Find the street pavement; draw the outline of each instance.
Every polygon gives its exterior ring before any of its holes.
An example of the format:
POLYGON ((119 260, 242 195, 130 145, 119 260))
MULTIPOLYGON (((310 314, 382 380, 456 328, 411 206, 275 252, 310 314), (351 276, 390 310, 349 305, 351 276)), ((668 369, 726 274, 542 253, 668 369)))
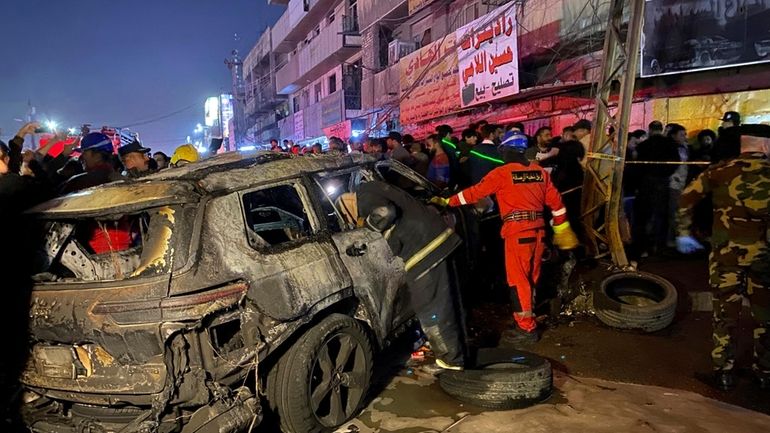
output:
POLYGON ((442 393, 434 376, 416 370, 405 370, 390 380, 386 387, 369 405, 359 417, 336 431, 340 433, 446 433, 569 432, 763 432, 770 431, 770 416, 727 404, 690 392, 667 388, 623 383, 571 376, 557 371, 554 376, 555 393, 548 401, 529 408, 509 411, 489 411, 463 404, 442 393))
MULTIPOLYGON (((479 433, 512 432, 651 432, 770 432, 770 392, 760 390, 751 382, 749 373, 743 368, 737 389, 730 392, 718 391, 709 386, 711 335, 710 312, 692 312, 691 293, 707 292, 704 259, 669 258, 644 262, 640 267, 669 279, 678 289, 680 302, 676 319, 670 328, 651 334, 616 330, 606 327, 589 315, 570 316, 544 327, 543 339, 528 350, 548 358, 554 369, 554 395, 546 402, 527 409, 508 411, 491 411, 461 403, 443 393, 432 375, 421 368, 402 368, 403 358, 383 361, 391 368, 380 376, 372 393, 373 400, 357 419, 341 428, 338 432, 384 433, 475 432, 479 433)), ((490 302, 480 302, 471 308, 469 324, 471 337, 475 344, 484 347, 495 346, 501 330, 510 325, 510 312, 506 306, 490 302)), ((739 365, 750 366, 751 344, 750 320, 742 320, 739 365)))

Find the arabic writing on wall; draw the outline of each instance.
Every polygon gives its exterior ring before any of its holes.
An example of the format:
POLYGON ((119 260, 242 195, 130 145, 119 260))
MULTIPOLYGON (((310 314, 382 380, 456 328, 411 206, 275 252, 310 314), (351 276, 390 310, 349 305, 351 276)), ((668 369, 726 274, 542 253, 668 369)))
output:
POLYGON ((399 82, 401 94, 408 95, 400 104, 400 120, 402 124, 409 124, 445 115, 458 109, 460 103, 457 91, 458 70, 457 54, 455 48, 455 34, 450 34, 442 41, 436 41, 405 57, 399 63, 399 82))
POLYGON ((515 4, 509 3, 457 30, 456 37, 460 43, 457 49, 461 107, 467 107, 519 93, 518 58, 515 4))

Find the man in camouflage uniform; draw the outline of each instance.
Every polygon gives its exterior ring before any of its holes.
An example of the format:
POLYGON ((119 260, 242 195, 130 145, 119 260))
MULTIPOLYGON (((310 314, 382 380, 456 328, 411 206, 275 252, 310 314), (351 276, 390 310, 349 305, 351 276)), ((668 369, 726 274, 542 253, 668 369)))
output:
POLYGON ((741 154, 737 158, 712 166, 704 172, 683 191, 678 212, 678 231, 677 246, 680 252, 689 253, 703 248, 690 234, 694 206, 708 195, 712 196, 714 213, 710 259, 710 282, 714 298, 713 327, 714 349, 712 353, 717 387, 730 390, 735 384, 733 370, 735 358, 735 331, 744 296, 750 301, 752 316, 756 322, 754 330, 754 359, 753 370, 761 389, 770 389, 770 292, 770 278, 768 267, 768 224, 770 208, 770 125, 742 125, 741 130, 741 154))

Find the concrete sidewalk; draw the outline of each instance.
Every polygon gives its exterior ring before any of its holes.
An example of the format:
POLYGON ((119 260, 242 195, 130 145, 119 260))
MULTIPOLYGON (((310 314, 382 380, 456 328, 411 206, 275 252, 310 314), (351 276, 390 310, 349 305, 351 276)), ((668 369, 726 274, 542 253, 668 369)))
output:
POLYGON ((530 408, 510 411, 488 411, 462 404, 443 393, 434 377, 419 370, 406 370, 394 377, 357 419, 338 429, 338 433, 383 433, 390 432, 413 433, 438 433, 571 432, 723 432, 762 433, 770 431, 770 416, 713 400, 691 392, 652 386, 628 384, 595 379, 574 377, 554 371, 554 395, 546 402, 530 408))

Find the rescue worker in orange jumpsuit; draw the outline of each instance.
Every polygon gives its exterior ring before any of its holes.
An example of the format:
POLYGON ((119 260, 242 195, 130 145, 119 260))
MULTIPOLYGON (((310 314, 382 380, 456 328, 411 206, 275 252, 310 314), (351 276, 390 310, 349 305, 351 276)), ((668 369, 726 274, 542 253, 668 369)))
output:
POLYGON ((503 340, 517 344, 536 342, 538 338, 533 310, 533 289, 539 277, 542 256, 545 248, 544 239, 546 234, 544 216, 545 207, 549 208, 553 217, 554 243, 559 249, 572 249, 578 246, 578 241, 568 222, 567 213, 559 193, 552 183, 548 172, 535 163, 530 163, 524 155, 528 139, 518 131, 511 131, 505 135, 500 149, 506 164, 493 170, 478 183, 448 199, 436 197, 431 201, 439 205, 455 207, 474 203, 490 195, 495 195, 504 222, 501 234, 504 240, 507 281, 511 289, 511 296, 516 326, 504 333, 503 340))

